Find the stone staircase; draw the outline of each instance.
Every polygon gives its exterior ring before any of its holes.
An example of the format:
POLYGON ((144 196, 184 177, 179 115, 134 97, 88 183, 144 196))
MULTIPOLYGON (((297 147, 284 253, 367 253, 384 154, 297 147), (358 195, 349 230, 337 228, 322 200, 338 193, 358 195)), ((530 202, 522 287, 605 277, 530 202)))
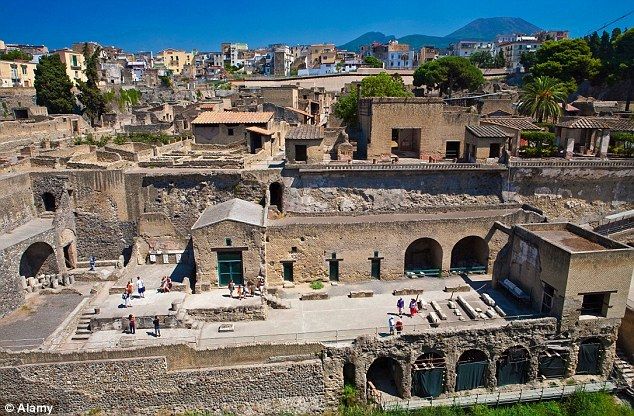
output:
POLYGON ((625 391, 630 397, 634 397, 634 367, 629 361, 626 353, 621 350, 617 349, 617 355, 614 362, 614 367, 617 373, 626 385, 625 391))
POLYGON ((90 326, 90 321, 92 317, 96 314, 94 309, 88 309, 83 311, 80 317, 75 331, 71 338, 72 341, 87 341, 92 333, 90 326))

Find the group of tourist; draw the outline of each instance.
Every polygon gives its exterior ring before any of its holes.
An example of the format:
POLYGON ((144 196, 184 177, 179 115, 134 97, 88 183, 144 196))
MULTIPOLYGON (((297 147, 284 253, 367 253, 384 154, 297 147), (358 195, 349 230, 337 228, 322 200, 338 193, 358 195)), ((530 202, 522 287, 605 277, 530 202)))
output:
MULTIPOLYGON (((131 302, 132 295, 134 291, 134 286, 132 280, 129 280, 124 291, 122 295, 122 299, 124 300, 124 307, 132 307, 131 302)), ((145 291, 146 289, 143 280, 139 277, 137 277, 136 286, 137 293, 139 298, 144 298, 145 291)))
MULTIPOLYGON (((139 298, 144 298, 146 289, 144 282, 140 277, 137 277, 136 283, 134 285, 132 280, 129 280, 123 293, 122 298, 124 302, 124 306, 127 308, 132 306, 131 303, 132 296, 134 292, 135 286, 139 298)), ((171 291, 172 287, 172 279, 168 276, 164 276, 161 281, 161 284, 158 290, 161 293, 166 293, 171 291)))
MULTIPOLYGON (((136 317, 132 314, 128 315, 129 329, 128 333, 131 334, 136 334, 136 328, 137 324, 136 321, 136 317)), ((160 327, 160 321, 157 314, 154 318, 153 320, 154 334, 155 337, 159 337, 161 336, 160 327)))
POLYGON ((256 289, 261 297, 264 292, 264 279, 261 275, 255 284, 249 281, 246 285, 240 284, 236 286, 232 278, 228 283, 228 287, 230 298, 234 298, 234 292, 236 292, 237 299, 241 300, 249 296, 255 296, 256 289))
MULTIPOLYGON (((396 305, 398 312, 398 319, 396 319, 391 313, 388 319, 388 324, 390 335, 401 334, 403 327, 402 317, 405 306, 405 301, 401 296, 397 301, 396 305)), ((412 298, 409 303, 409 314, 410 318, 415 317, 419 310, 423 309, 422 301, 412 298)))

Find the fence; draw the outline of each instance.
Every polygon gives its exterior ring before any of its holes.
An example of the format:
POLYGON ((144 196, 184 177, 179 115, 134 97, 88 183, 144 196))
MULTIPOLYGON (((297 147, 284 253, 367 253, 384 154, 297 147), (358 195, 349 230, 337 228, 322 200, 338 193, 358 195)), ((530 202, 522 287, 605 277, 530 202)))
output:
POLYGON ((573 168, 583 167, 596 168, 634 168, 634 160, 528 160, 524 161, 508 161, 508 167, 512 168, 535 167, 558 168, 556 167, 573 168))
POLYGON ((450 406, 465 407, 479 404, 496 406, 501 405, 505 405, 523 402, 531 402, 547 400, 560 400, 576 392, 597 392, 601 391, 612 392, 620 387, 613 381, 607 380, 602 382, 590 382, 570 384, 565 384, 561 386, 534 388, 522 387, 517 390, 486 393, 471 395, 455 395, 451 397, 436 399, 431 398, 427 399, 417 398, 408 400, 404 399, 390 400, 385 400, 382 394, 379 394, 380 401, 378 404, 385 410, 407 409, 408 410, 426 407, 443 406, 450 406))
POLYGON ((502 165, 490 165, 475 163, 413 163, 408 164, 394 163, 393 164, 383 163, 371 164, 369 163, 365 164, 338 164, 316 165, 285 165, 289 168, 299 168, 299 172, 315 172, 338 171, 381 171, 385 170, 408 171, 431 170, 431 171, 442 170, 444 171, 449 170, 505 170, 506 168, 502 165))

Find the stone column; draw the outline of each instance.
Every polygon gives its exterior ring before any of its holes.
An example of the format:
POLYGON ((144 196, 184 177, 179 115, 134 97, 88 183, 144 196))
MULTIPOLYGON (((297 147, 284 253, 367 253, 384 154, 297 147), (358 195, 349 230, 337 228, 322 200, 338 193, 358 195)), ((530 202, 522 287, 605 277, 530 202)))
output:
POLYGON ((454 354, 445 356, 446 373, 444 390, 447 394, 455 392, 456 380, 457 375, 456 370, 457 361, 458 357, 454 354))
POLYGON ((411 367, 410 360, 404 362, 402 361, 398 361, 399 365, 401 369, 402 376, 401 380, 396 380, 398 384, 400 382, 402 397, 405 399, 409 399, 412 397, 411 390, 412 382, 411 371, 411 367))
POLYGON ((600 146, 598 154, 598 156, 602 158, 606 158, 607 156, 608 148, 610 140, 610 131, 609 129, 605 129, 603 130, 599 130, 598 135, 599 133, 600 141, 600 146))
POLYGON ((572 377, 575 373, 578 362, 579 347, 579 343, 573 343, 571 346, 569 358, 567 368, 565 372, 565 377, 572 377))
POLYGON ((575 142, 574 137, 568 137, 566 143, 566 149, 565 158, 568 159, 572 159, 574 150, 574 144, 575 142))

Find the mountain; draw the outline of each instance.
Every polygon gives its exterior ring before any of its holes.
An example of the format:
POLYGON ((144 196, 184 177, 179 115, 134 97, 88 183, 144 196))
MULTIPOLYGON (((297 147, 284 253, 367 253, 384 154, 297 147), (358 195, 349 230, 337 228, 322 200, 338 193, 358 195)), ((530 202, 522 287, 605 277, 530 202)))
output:
POLYGON ((507 17, 494 17, 492 18, 480 18, 473 21, 446 36, 448 38, 470 40, 493 40, 496 35, 513 33, 532 34, 542 29, 532 24, 521 18, 507 17))
MULTIPOLYGON (((521 18, 507 17, 494 17, 490 18, 480 18, 473 21, 453 32, 443 37, 417 34, 408 35, 397 39, 401 43, 406 43, 415 49, 428 45, 442 48, 447 46, 460 40, 482 40, 486 41, 493 40, 497 34, 501 34, 518 33, 531 34, 541 30, 540 28, 521 18)), ((388 36, 380 32, 368 32, 351 41, 336 47, 342 49, 353 51, 358 51, 361 46, 369 44, 375 41, 385 43, 392 39, 396 39, 392 34, 388 36)))
POLYGON ((370 44, 374 42, 386 43, 397 38, 393 35, 386 35, 380 32, 367 32, 357 38, 342 45, 336 47, 339 49, 351 51, 358 51, 361 46, 370 44))

